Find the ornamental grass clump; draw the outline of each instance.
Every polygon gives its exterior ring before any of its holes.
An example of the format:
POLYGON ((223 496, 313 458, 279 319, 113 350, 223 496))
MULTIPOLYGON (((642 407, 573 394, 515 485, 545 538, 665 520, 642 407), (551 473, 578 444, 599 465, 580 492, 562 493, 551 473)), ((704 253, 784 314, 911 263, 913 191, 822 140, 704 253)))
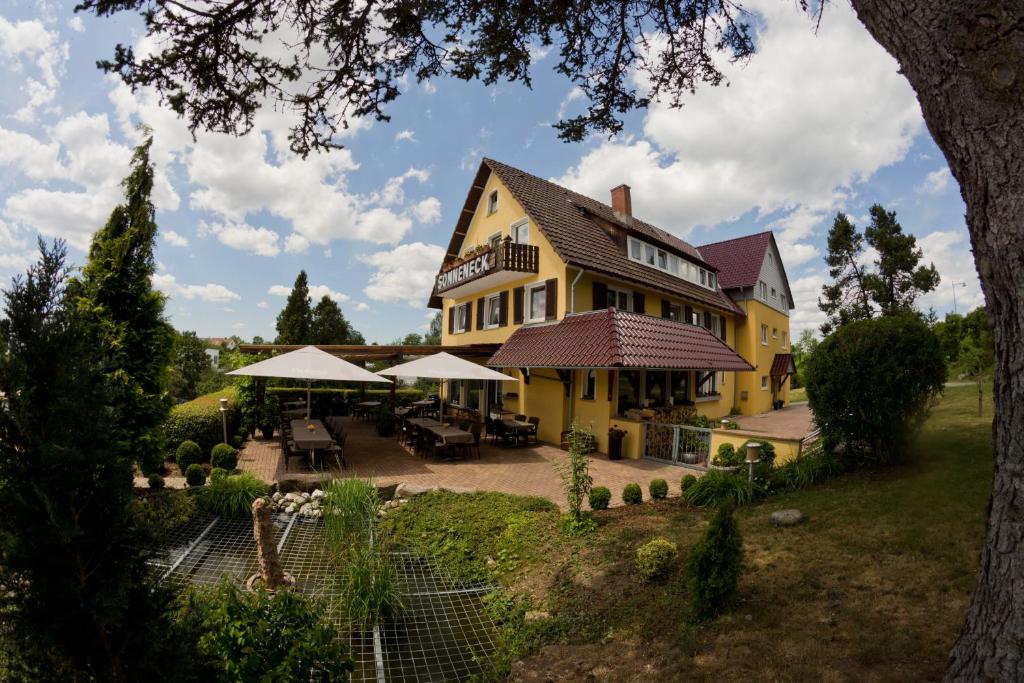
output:
POLYGON ((706 473, 699 479, 684 488, 682 498, 688 505, 699 507, 719 507, 727 504, 735 506, 741 506, 751 503, 755 497, 755 489, 746 476, 727 472, 711 470, 706 473))
POLYGON ((644 581, 650 581, 666 574, 678 559, 678 546, 667 539, 660 537, 652 540, 637 549, 635 559, 635 564, 638 572, 644 581))
POLYGON ((269 487, 249 472, 229 477, 222 469, 217 477, 211 472, 209 484, 203 488, 199 500, 200 507, 206 514, 230 518, 237 518, 241 519, 250 517, 252 504, 255 499, 267 495, 269 487))
POLYGON ((690 554, 688 587, 691 601, 691 618, 697 622, 713 619, 730 607, 734 599, 743 563, 742 539, 730 505, 726 505, 719 509, 703 536, 694 547, 690 554))

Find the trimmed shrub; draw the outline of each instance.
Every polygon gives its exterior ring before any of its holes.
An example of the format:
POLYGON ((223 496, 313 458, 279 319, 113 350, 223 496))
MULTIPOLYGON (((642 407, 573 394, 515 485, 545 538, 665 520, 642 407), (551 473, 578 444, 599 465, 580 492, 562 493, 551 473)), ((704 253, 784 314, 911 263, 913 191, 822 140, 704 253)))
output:
POLYGON ((211 451, 211 465, 216 468, 221 468, 230 472, 234 470, 237 466, 238 457, 236 449, 224 443, 221 443, 214 446, 211 451))
POLYGON ((691 599, 691 617, 697 621, 712 619, 730 607, 734 599, 743 562, 742 539, 731 506, 727 505, 719 509, 703 536, 694 547, 690 555, 688 588, 691 599))
POLYGON ((735 447, 730 443, 721 443, 713 459, 714 464, 720 466, 737 466, 742 465, 745 457, 742 451, 737 451, 735 447))
POLYGON ((243 443, 249 438, 250 434, 250 430, 248 426, 243 424, 243 425, 239 427, 236 433, 242 439, 243 443))
POLYGON ((201 465, 197 463, 195 463, 188 466, 185 472, 186 483, 191 487, 195 487, 204 486, 206 479, 206 475, 201 465))
POLYGON ((753 501, 755 492, 752 484, 748 481, 747 477, 731 473, 711 470, 706 473, 698 480, 687 487, 684 491, 682 497, 687 504, 700 507, 719 507, 727 504, 737 506, 745 505, 753 501))
POLYGON ((678 559, 678 549, 677 545, 662 537, 657 537, 636 550, 635 564, 638 572, 644 581, 649 581, 665 574, 678 559))
POLYGON ((642 490, 638 483, 630 483, 625 486, 622 495, 623 502, 629 505, 634 505, 642 502, 642 490))
POLYGON ((190 465, 202 462, 202 451, 197 443, 191 440, 187 440, 180 443, 176 451, 175 459, 181 471, 184 472, 190 465))
POLYGON ((854 466, 869 465, 891 461, 900 455, 925 418, 933 401, 944 388, 946 369, 938 338, 918 315, 908 314, 888 316, 846 323, 819 343, 802 364, 809 402, 827 449, 839 444, 844 445, 843 460, 854 466))
POLYGON ((217 443, 223 440, 223 429, 219 398, 224 397, 228 398, 227 411, 228 435, 235 433, 238 429, 241 417, 235 403, 235 387, 229 387, 220 391, 205 395, 188 402, 174 406, 162 427, 163 438, 170 447, 185 440, 191 440, 198 444, 202 453, 207 453, 217 443))
POLYGON ((165 479, 159 474, 155 473, 149 475, 147 481, 150 489, 163 489, 165 486, 165 479))
POLYGON ((661 478, 650 481, 649 486, 649 492, 652 499, 660 500, 666 498, 668 493, 668 484, 666 480, 661 478))
POLYGON ((236 435, 231 438, 230 444, 234 449, 239 450, 243 447, 244 443, 244 439, 241 435, 236 435))
POLYGON ((234 476, 215 476, 211 471, 210 482, 202 491, 199 502, 201 509, 207 514, 230 518, 250 518, 252 504, 255 499, 267 495, 269 487, 249 472, 234 476))
POLYGON ((147 530, 154 537, 158 538, 176 527, 188 522, 196 513, 196 506, 194 497, 183 490, 161 490, 152 495, 135 499, 132 504, 135 517, 143 528, 147 530))
POLYGON ((611 492, 606 486, 597 486, 590 491, 588 499, 589 504, 592 510, 604 510, 608 508, 611 497, 611 492))
POLYGON ((686 474, 688 475, 683 476, 680 483, 681 491, 684 496, 687 490, 693 486, 697 481, 697 476, 690 474, 686 474))
POLYGON ((213 467, 209 475, 209 480, 211 484, 219 481, 229 476, 229 472, 223 468, 217 467, 213 467))

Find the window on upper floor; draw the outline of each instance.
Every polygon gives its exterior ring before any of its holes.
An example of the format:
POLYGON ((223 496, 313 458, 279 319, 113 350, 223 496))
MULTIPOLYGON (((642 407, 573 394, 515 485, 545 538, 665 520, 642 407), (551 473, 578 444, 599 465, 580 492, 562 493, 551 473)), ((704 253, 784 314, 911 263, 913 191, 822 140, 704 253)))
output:
POLYGON ((630 291, 609 287, 607 291, 608 296, 607 301, 607 306, 619 309, 625 311, 632 311, 633 307, 633 297, 630 291))
POLYGON ((768 345, 768 326, 765 324, 761 324, 761 345, 768 345))
POLYGON ((782 348, 784 349, 788 347, 788 334, 785 330, 782 333, 782 348))
POLYGON ((502 232, 496 232, 488 238, 487 242, 493 251, 497 252, 500 246, 502 239, 502 232))
POLYGON ((787 295, 780 293, 780 304, 783 309, 787 309, 787 301, 786 296, 787 295))
POLYGON ((456 307, 455 312, 454 333, 461 333, 466 332, 468 328, 467 324, 471 303, 465 303, 456 307))
POLYGON ((592 369, 585 371, 584 380, 581 389, 581 398, 584 400, 594 400, 596 395, 597 371, 592 369))
POLYGON ((768 388, 768 377, 766 376, 761 376, 761 389, 763 390, 767 390, 768 388))
POLYGON ((707 271, 701 268, 699 271, 699 280, 701 285, 707 285, 707 271))
POLYGON ((713 290, 717 288, 717 275, 712 272, 690 263, 684 258, 665 249, 648 243, 635 237, 629 237, 627 241, 627 255, 630 260, 670 274, 677 277, 713 290))
POLYGON ((772 330, 772 339, 777 339, 778 337, 778 329, 773 327, 772 330))
POLYGON ((498 207, 498 192, 499 191, 495 190, 490 193, 488 197, 487 210, 488 214, 492 214, 496 212, 498 207))
POLYGON ((718 371, 710 371, 708 372, 697 372, 697 384, 695 394, 697 398, 702 398, 716 396, 719 394, 717 385, 718 375, 718 371))
POLYGON ((775 288, 773 286, 770 291, 772 299, 775 299, 777 296, 777 292, 775 288))
POLYGON ((769 265, 772 265, 774 262, 773 256, 771 252, 767 253, 767 258, 769 265))
POLYGON ((708 286, 712 289, 717 289, 717 276, 715 273, 708 271, 708 286))
POLYGON ((529 224, 527 219, 522 219, 512 224, 510 228, 511 241, 518 244, 529 244, 529 224))
POLYGON ((500 294, 494 294, 486 298, 485 307, 485 328, 489 329, 498 327, 500 324, 501 311, 500 306, 500 294))
POLYGON ((685 312, 683 305, 679 304, 670 303, 668 307, 669 319, 681 322, 690 322, 683 320, 685 312))
POLYGON ((763 281, 759 281, 760 297, 763 301, 768 301, 768 289, 767 284, 763 281))
POLYGON ((714 315, 710 315, 711 321, 710 331, 717 337, 721 338, 721 325, 725 322, 721 316, 714 315))
POLYGON ((546 319, 546 294, 547 288, 544 282, 527 288, 525 304, 526 309, 524 318, 526 323, 541 322, 546 319))

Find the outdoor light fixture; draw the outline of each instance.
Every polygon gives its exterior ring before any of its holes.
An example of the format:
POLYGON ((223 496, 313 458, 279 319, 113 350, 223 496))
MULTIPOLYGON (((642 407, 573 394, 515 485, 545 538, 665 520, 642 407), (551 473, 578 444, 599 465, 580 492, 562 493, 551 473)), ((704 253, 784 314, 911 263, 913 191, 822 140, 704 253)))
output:
POLYGON ((222 417, 222 422, 224 439, 224 443, 228 443, 227 418, 227 409, 228 400, 225 396, 219 399, 220 405, 220 410, 222 417))
POLYGON ((752 483, 753 479, 754 466, 760 461, 760 451, 762 444, 752 441, 746 445, 746 464, 748 465, 749 473, 749 479, 752 483))

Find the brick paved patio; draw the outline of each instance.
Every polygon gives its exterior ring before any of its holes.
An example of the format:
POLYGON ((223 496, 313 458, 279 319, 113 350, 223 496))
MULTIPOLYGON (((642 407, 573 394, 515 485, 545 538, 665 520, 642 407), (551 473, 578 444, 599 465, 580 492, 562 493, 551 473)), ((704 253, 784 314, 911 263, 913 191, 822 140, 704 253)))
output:
MULTIPOLYGON (((348 433, 346 448, 347 467, 341 476, 372 477, 380 484, 406 483, 429 487, 436 486, 457 490, 487 490, 515 494, 543 496, 564 507, 564 496, 554 464, 566 456, 560 448, 544 444, 535 447, 507 448, 485 443, 481 445, 481 457, 452 461, 427 460, 411 453, 394 438, 379 438, 372 422, 345 420, 348 433)), ((621 492, 626 483, 637 482, 642 486, 646 500, 648 483, 657 477, 668 480, 671 495, 678 495, 680 479, 687 473, 700 474, 685 468, 641 460, 609 461, 605 455, 592 454, 590 470, 595 485, 605 485, 612 491, 612 505, 621 505, 621 492)), ((317 479, 323 476, 295 458, 290 461, 290 471, 286 471, 278 440, 253 439, 247 442, 239 457, 239 469, 250 471, 268 483, 285 479, 317 479)), ((339 476, 335 468, 331 476, 339 476)))

